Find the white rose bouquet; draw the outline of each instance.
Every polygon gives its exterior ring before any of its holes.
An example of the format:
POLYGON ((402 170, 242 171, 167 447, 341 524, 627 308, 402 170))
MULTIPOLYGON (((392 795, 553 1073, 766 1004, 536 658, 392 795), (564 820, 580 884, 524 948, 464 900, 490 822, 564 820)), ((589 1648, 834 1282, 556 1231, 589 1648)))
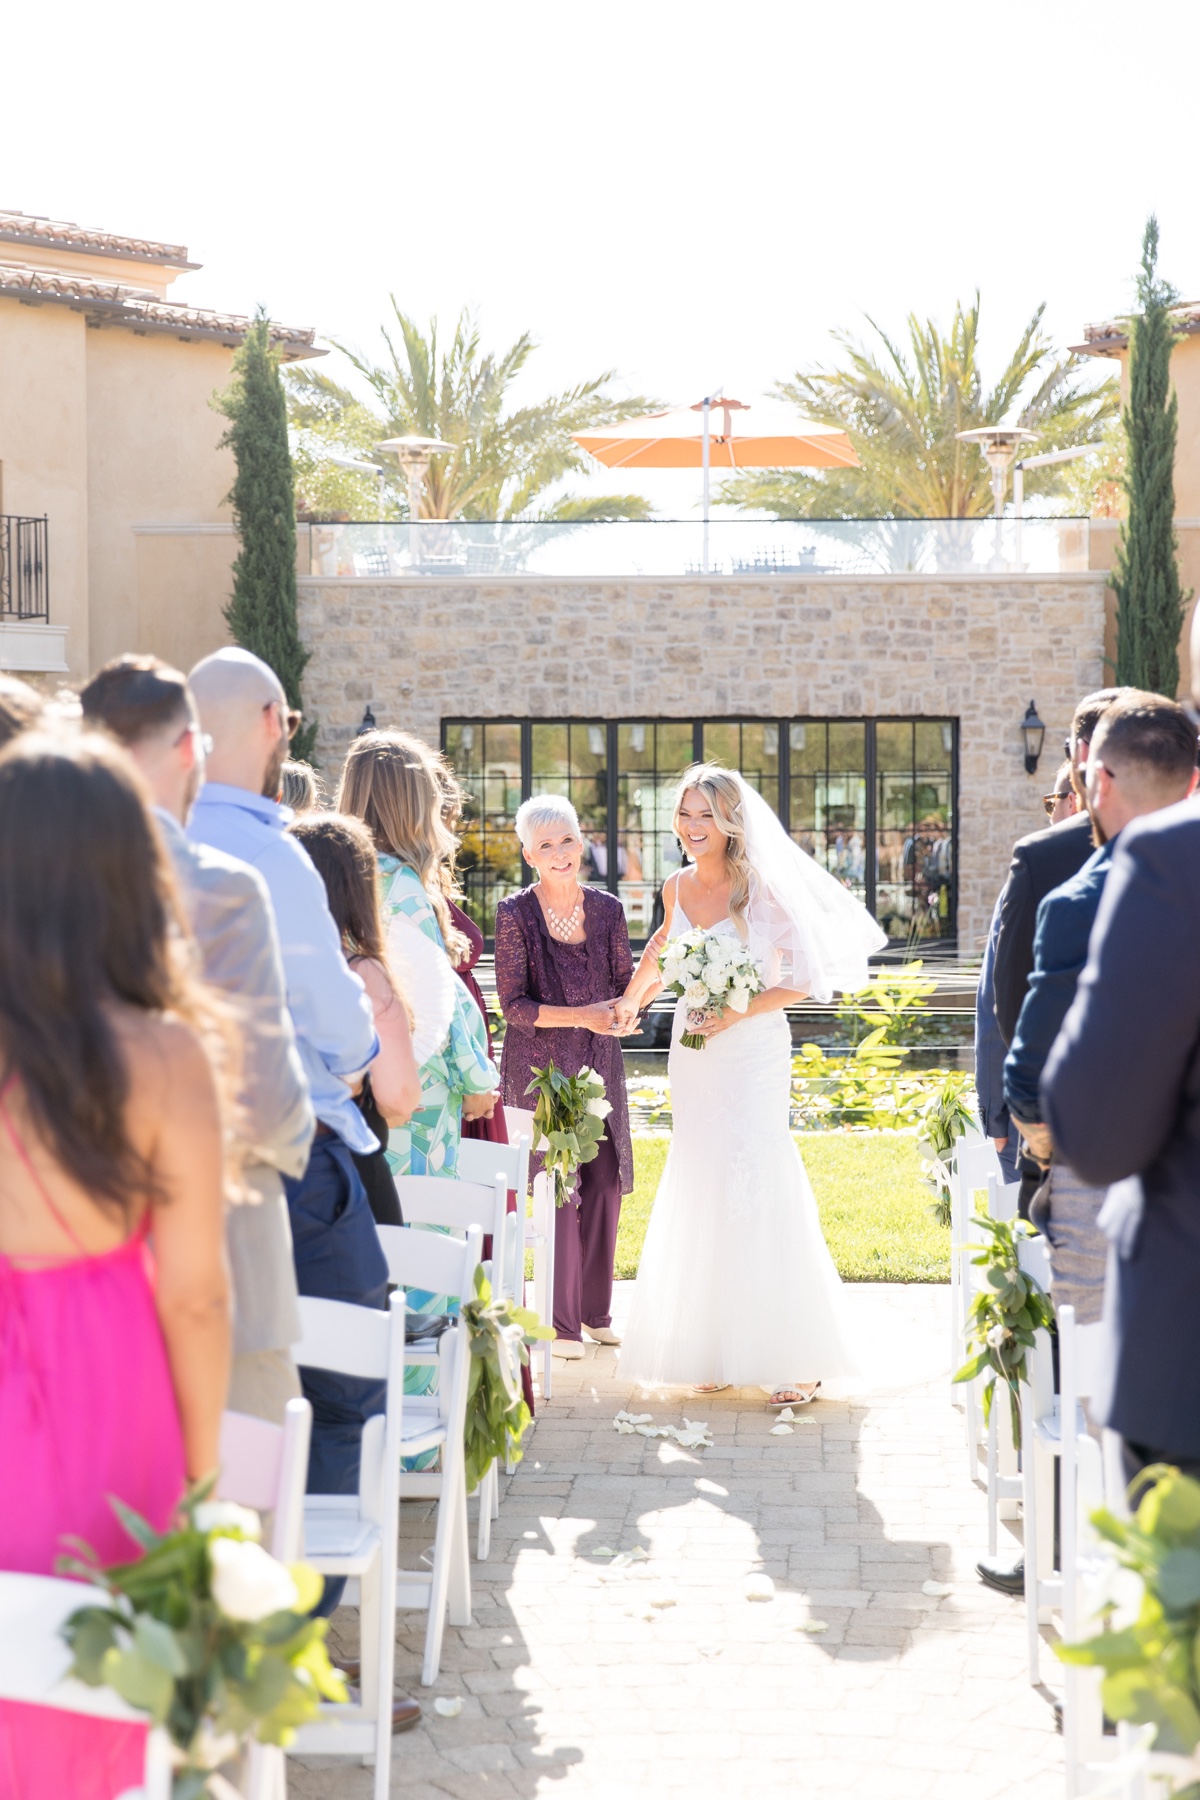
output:
POLYGON ((704 1049, 708 1041, 698 1028, 728 1009, 744 1014, 752 997, 765 989, 762 974, 746 945, 726 934, 695 928, 669 941, 658 960, 664 986, 682 999, 687 1027, 680 1040, 687 1048, 704 1049))
POLYGON ((574 1193, 579 1167, 597 1157, 600 1143, 606 1135, 603 1122, 612 1110, 603 1078, 586 1064, 574 1077, 564 1074, 551 1059, 544 1069, 533 1068, 526 1095, 538 1095, 534 1113, 535 1152, 543 1154, 545 1170, 554 1176, 556 1207, 564 1206, 574 1193))

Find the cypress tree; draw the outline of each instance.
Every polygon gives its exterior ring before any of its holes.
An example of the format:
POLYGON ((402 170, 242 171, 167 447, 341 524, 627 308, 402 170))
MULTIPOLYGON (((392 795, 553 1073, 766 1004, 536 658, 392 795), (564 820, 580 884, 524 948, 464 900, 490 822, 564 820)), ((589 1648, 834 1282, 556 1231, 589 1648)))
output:
MULTIPOLYGON (((234 640, 266 662, 278 676, 291 707, 302 708, 301 680, 308 657, 300 638, 297 619, 294 479, 288 441, 285 395, 279 375, 279 355, 270 342, 270 320, 261 306, 233 360, 233 379, 214 404, 231 421, 220 443, 233 449, 238 472, 229 497, 241 546, 233 568, 233 594, 223 614, 234 640)), ((307 721, 293 741, 292 755, 310 757, 317 723, 307 721)))
POLYGON ((1117 554, 1113 583, 1117 599, 1117 682, 1175 697, 1179 682, 1178 644, 1187 597, 1181 589, 1176 558, 1173 471, 1178 419, 1177 397, 1170 384, 1170 358, 1175 334, 1169 312, 1178 294, 1157 276, 1158 224, 1151 214, 1144 232, 1141 272, 1137 282, 1140 313, 1133 321, 1130 339, 1129 400, 1122 418, 1129 448, 1124 483, 1129 507, 1117 554))

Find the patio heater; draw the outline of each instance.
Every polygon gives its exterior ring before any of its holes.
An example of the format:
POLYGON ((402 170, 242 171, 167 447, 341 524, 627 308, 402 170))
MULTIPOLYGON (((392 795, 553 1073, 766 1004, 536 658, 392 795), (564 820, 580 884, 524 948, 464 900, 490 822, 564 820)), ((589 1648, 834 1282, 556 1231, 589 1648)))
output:
POLYGON ((1013 495, 1015 530, 1015 558, 1018 569, 1023 566, 1023 528, 1024 470, 1063 463, 1103 449, 1104 445, 1100 441, 1087 444, 1018 459, 1013 466, 1013 495))
POLYGON ((1004 560, 1001 554, 1001 530, 1008 471, 1022 442, 1036 437, 1036 433, 1018 426, 992 425, 959 432, 954 435, 960 441, 977 443, 989 467, 994 505, 994 518, 996 522, 995 551, 990 567, 994 570, 1004 569, 1004 560))
POLYGON ((418 547, 419 513, 421 489, 432 455, 452 453, 456 446, 438 439, 411 434, 384 441, 375 446, 379 450, 395 453, 407 478, 408 496, 410 561, 415 567, 419 561, 418 547))

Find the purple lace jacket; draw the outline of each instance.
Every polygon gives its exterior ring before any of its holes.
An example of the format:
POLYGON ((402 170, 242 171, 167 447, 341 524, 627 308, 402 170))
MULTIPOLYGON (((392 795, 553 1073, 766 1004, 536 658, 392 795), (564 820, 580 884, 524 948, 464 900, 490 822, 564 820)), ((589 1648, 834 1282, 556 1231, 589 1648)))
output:
POLYGON ((580 1028, 559 1027, 539 1028, 535 1023, 540 1006, 580 1006, 622 995, 632 975, 633 961, 623 909, 618 898, 597 887, 584 887, 585 942, 577 945, 563 944, 551 936, 532 886, 498 903, 495 932, 495 974, 497 994, 507 1025, 501 1063, 501 1088, 503 1103, 528 1110, 533 1103, 526 1093, 533 1066, 543 1067, 552 1056, 558 1068, 573 1076, 587 1064, 602 1076, 612 1108, 605 1125, 617 1151, 622 1194, 633 1190, 633 1162, 621 1041, 580 1028))

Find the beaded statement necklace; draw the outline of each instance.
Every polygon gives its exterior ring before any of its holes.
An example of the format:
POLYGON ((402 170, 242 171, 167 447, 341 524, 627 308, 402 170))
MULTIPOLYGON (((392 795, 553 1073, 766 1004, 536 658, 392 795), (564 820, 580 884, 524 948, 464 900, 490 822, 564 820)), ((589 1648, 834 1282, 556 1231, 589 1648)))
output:
POLYGON ((545 911, 548 925, 552 934, 561 941, 568 942, 576 930, 583 911, 583 889, 579 888, 576 903, 569 914, 561 916, 546 900, 545 911))

